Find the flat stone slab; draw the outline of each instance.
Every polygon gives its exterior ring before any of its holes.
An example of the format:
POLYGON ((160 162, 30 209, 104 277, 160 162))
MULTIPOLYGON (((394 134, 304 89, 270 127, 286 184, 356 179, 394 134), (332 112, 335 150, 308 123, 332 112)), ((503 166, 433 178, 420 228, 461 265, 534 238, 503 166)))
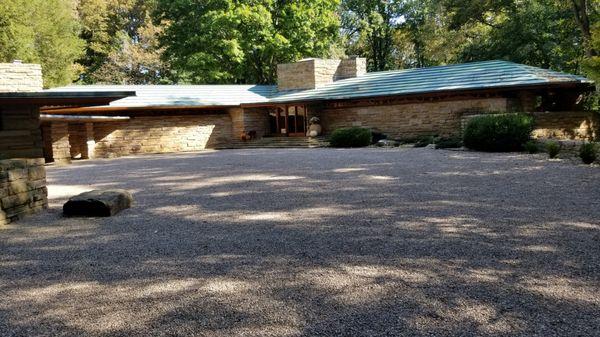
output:
POLYGON ((130 208, 133 201, 131 193, 125 190, 115 189, 117 190, 95 190, 83 193, 74 197, 70 198, 68 202, 63 205, 63 215, 69 217, 107 217, 112 216, 125 209, 130 208))

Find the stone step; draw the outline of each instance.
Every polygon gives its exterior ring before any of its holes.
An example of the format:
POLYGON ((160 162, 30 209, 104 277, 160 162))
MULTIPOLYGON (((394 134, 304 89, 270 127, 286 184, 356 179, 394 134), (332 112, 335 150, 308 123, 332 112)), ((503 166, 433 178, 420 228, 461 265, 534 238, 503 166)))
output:
POLYGON ((274 138, 264 138, 248 141, 233 141, 228 146, 222 147, 225 148, 297 148, 308 148, 327 147, 329 144, 324 137, 312 138, 288 137, 274 138))

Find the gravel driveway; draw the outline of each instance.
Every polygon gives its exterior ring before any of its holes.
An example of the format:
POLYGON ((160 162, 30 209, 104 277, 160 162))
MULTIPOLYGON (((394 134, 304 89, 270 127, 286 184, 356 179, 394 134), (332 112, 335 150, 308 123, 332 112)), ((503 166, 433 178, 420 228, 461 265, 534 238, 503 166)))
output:
POLYGON ((51 210, 0 229, 0 336, 547 336, 600 336, 600 169, 552 161, 530 155, 457 152, 423 149, 291 150, 236 150, 87 161, 64 167, 48 167, 51 210), (109 219, 61 219, 60 206, 67 196, 93 188, 129 188, 136 199, 135 207, 109 219))

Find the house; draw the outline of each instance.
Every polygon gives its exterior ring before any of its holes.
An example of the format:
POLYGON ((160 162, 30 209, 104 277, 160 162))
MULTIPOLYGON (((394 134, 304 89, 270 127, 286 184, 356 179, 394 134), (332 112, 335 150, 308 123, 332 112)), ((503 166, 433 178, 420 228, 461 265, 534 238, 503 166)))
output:
POLYGON ((40 107, 44 106, 79 107, 94 105, 106 105, 115 100, 119 100, 134 93, 130 92, 78 92, 42 91, 42 70, 40 65, 16 63, 0 63, 0 226, 7 224, 28 214, 34 213, 47 207, 46 175, 43 156, 43 143, 40 128, 40 107))
POLYGON ((342 60, 307 59, 278 66, 278 82, 276 86, 264 85, 72 86, 50 90, 77 93, 100 91, 135 91, 137 95, 114 101, 104 106, 56 106, 43 108, 42 121, 46 160, 67 161, 73 158, 110 157, 140 153, 158 153, 202 150, 209 148, 227 148, 241 146, 241 138, 250 143, 262 138, 277 139, 306 136, 309 119, 319 117, 325 135, 338 128, 354 126, 366 127, 397 139, 428 135, 455 136, 460 134, 462 126, 469 117, 477 114, 519 111, 535 114, 538 125, 536 135, 572 138, 589 138, 594 136, 594 121, 590 114, 582 111, 581 96, 595 87, 591 81, 582 77, 504 61, 490 61, 416 69, 367 73, 365 59, 354 57, 342 60))

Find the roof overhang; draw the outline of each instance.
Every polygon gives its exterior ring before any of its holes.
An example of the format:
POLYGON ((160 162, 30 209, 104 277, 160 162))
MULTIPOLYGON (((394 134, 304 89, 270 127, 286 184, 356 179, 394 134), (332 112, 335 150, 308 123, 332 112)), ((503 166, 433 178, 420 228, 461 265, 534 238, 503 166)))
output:
POLYGON ((317 104, 329 102, 356 101, 362 100, 377 99, 404 98, 408 99, 425 98, 448 96, 455 96, 486 93, 502 93, 524 91, 545 91, 561 89, 576 89, 581 91, 581 93, 591 92, 595 90, 595 84, 591 83, 571 82, 564 82, 562 83, 551 83, 531 85, 513 86, 503 86, 484 88, 479 89, 443 90, 413 93, 407 93, 387 95, 372 95, 324 98, 314 98, 282 100, 274 100, 269 103, 250 103, 240 105, 244 108, 273 106, 289 104, 317 104))
POLYGON ((41 114, 39 119, 43 122, 78 122, 82 123, 87 122, 124 122, 130 120, 130 116, 104 116, 82 115, 57 115, 41 114))
POLYGON ((48 91, 42 91, 40 92, 0 92, 0 104, 5 105, 18 105, 47 106, 75 107, 105 105, 117 100, 136 95, 135 91, 121 91, 117 92, 113 91, 103 92, 70 92, 48 91))
POLYGON ((46 114, 57 115, 65 115, 78 114, 82 115, 105 114, 109 115, 128 114, 134 115, 143 112, 171 111, 176 112, 186 111, 199 113, 208 111, 223 110, 231 108, 239 107, 239 105, 217 105, 195 106, 150 106, 128 107, 96 106, 89 107, 47 106, 42 108, 42 112, 46 114))

